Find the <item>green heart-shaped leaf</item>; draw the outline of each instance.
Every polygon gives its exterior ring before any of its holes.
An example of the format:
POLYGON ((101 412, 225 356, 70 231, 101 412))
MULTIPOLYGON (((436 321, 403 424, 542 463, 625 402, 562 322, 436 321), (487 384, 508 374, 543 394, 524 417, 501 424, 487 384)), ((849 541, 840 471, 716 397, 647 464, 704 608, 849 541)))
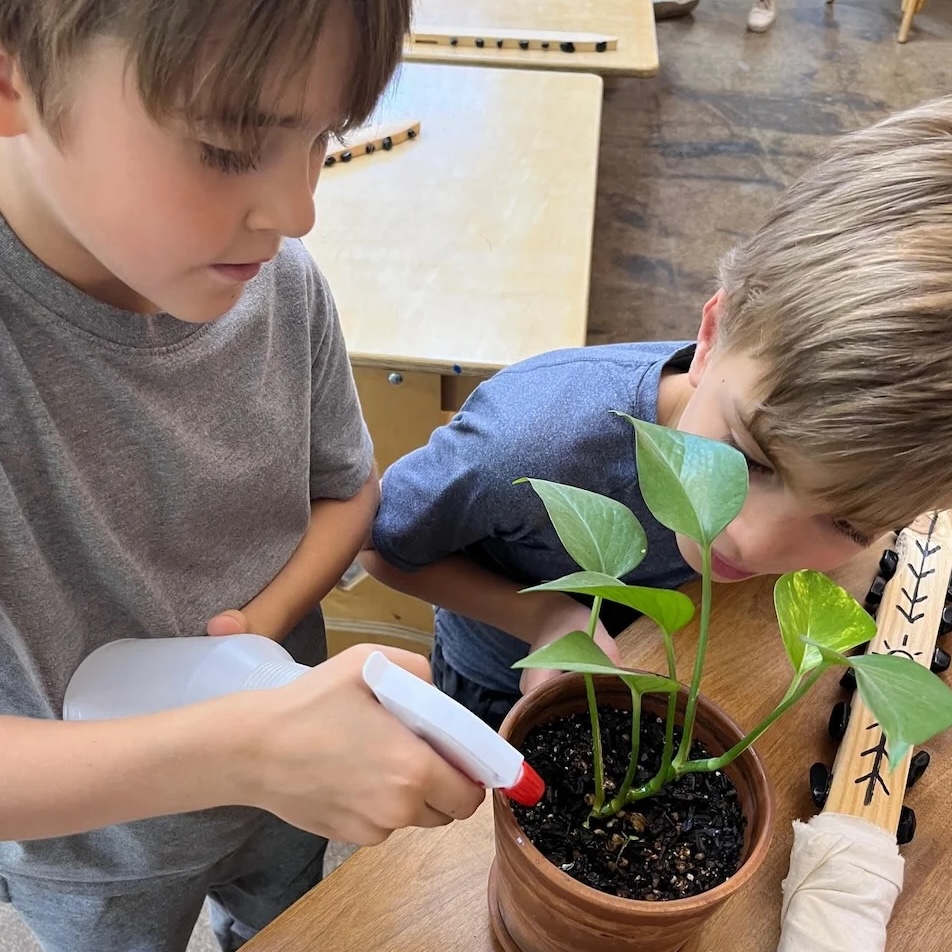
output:
POLYGON ((694 617, 695 607, 691 599, 681 592, 629 585, 603 573, 591 572, 579 572, 526 589, 525 592, 542 591, 555 591, 588 595, 623 605, 638 611, 652 619, 666 634, 671 635, 685 626, 694 617))
POLYGON ((557 534, 569 555, 584 570, 604 573, 613 577, 625 575, 641 562, 647 550, 647 540, 644 530, 632 512, 620 502, 605 496, 575 487, 533 478, 520 478, 515 483, 528 482, 542 500, 557 534))
POLYGON ((740 513, 748 492, 748 470, 746 461, 740 452, 727 444, 638 420, 624 414, 618 414, 629 420, 635 430, 636 456, 639 484, 647 506, 658 521, 673 531, 684 534, 705 547, 740 513))
POLYGON ((774 590, 775 609, 784 646, 795 670, 801 675, 821 664, 821 655, 817 645, 841 653, 871 640, 876 631, 875 622, 851 595, 822 573, 810 570, 804 570, 785 574, 777 580, 774 590))
POLYGON ((858 692, 886 734, 889 761, 894 766, 900 762, 912 746, 920 745, 952 726, 952 690, 938 677, 925 667, 907 658, 884 654, 871 654, 850 658, 849 662, 855 671, 858 692))
POLYGON ((639 694, 654 693, 671 693, 678 690, 679 686, 676 681, 657 675, 640 675, 616 666, 612 661, 587 633, 582 631, 573 631, 554 642, 544 646, 512 666, 517 669, 536 668, 595 674, 615 675, 621 678, 631 690, 639 694))

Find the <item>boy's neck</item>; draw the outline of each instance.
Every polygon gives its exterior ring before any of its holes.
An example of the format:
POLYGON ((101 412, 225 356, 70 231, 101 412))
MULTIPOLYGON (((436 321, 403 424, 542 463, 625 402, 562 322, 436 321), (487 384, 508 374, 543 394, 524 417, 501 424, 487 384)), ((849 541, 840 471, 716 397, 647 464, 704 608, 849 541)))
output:
POLYGON ((657 421, 660 425, 671 428, 677 428, 680 418, 693 390, 688 373, 671 367, 666 367, 662 371, 659 387, 657 407, 657 421))

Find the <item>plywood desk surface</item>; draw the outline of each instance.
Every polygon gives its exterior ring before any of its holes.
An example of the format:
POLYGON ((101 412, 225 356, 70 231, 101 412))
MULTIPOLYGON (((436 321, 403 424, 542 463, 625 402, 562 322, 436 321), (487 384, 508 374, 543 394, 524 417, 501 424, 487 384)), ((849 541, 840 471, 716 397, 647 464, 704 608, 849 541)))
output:
POLYGON ((601 106, 601 78, 591 75, 406 64, 378 114, 380 121, 401 118, 421 120, 421 133, 415 140, 323 170, 316 196, 317 225, 304 242, 326 274, 337 301, 353 364, 448 374, 486 374, 543 351, 585 344, 601 106))
MULTIPOLYGON (((486 901, 486 880, 493 853, 491 804, 488 798, 473 819, 436 831, 402 830, 380 847, 362 850, 246 947, 249 952, 308 952, 325 948, 341 952, 490 952, 497 949, 491 936, 486 901)), ((750 889, 730 900, 686 952, 775 952, 779 935, 780 883, 786 873, 792 840, 791 820, 816 812, 809 799, 807 776, 810 764, 821 759, 832 765, 834 746, 825 733, 831 705, 844 696, 833 675, 824 680, 807 700, 758 743, 777 794, 777 828, 769 857, 750 889)), ((716 604, 705 689, 743 725, 750 726, 768 713, 787 686, 790 667, 774 629, 771 579, 715 587, 716 604)), ((947 952, 952 942, 947 905, 947 872, 951 842, 947 792, 952 776, 952 735, 928 743, 933 764, 906 800, 919 816, 915 840, 903 849, 906 862, 905 888, 891 919, 887 952, 947 952)), ((638 623, 619 640, 627 664, 659 671, 665 669, 661 640, 638 623)), ((838 580, 859 597, 871 582, 877 553, 868 553, 840 572, 838 580)), ((680 633, 682 659, 691 660, 696 633, 690 630, 680 633)))
POLYGON ((545 51, 463 47, 407 45, 405 55, 408 60, 592 72, 604 75, 654 75, 659 66, 652 0, 459 0, 419 0, 415 7, 414 29, 423 30, 428 27, 489 29, 495 27, 506 29, 607 34, 619 38, 616 51, 563 53, 556 50, 545 51))

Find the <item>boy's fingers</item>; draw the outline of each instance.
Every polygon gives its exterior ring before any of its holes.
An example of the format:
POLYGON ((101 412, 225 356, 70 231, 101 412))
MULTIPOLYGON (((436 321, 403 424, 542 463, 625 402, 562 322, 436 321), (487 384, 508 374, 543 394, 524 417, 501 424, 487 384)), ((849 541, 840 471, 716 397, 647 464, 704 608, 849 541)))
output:
POLYGON ((206 633, 211 636, 225 636, 246 633, 250 631, 245 615, 240 610, 227 610, 215 616, 207 622, 206 633))
POLYGON ((431 667, 428 660, 425 656, 403 649, 382 645, 360 645, 351 650, 360 652, 364 661, 372 651, 378 651, 385 655, 390 661, 395 663, 411 673, 424 680, 432 683, 431 667))
MULTIPOLYGON (((475 783, 442 758, 437 755, 429 787, 432 792, 428 795, 425 815, 429 816, 431 811, 451 820, 459 820, 468 818, 478 809, 485 796, 485 788, 475 783)), ((429 825, 418 822, 416 825, 429 825)))

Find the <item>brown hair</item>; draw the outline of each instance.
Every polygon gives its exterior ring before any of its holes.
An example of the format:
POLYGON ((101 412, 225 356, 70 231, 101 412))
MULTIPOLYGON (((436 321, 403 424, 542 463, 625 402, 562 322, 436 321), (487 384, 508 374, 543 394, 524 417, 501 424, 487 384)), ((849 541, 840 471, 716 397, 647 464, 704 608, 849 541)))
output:
POLYGON ((757 232, 727 255, 721 266, 720 281, 726 293, 717 343, 747 353, 764 363, 756 407, 747 422, 755 439, 776 459, 790 461, 789 482, 796 488, 796 460, 810 460, 823 475, 823 484, 810 490, 836 514, 869 531, 904 525, 922 511, 952 505, 952 96, 908 110, 842 139, 784 195, 757 232))
MULTIPOLYGON (((0 46, 17 60, 45 121, 57 133, 68 104, 62 95, 72 66, 92 39, 111 36, 125 43, 146 109, 158 120, 177 112, 192 122, 200 113, 232 117, 237 132, 246 140, 256 141, 260 95, 267 81, 286 82, 306 66, 320 34, 326 12, 334 0, 12 0, 3 0, 0 10, 0 46)), ((342 129, 358 125, 369 116, 401 57, 403 38, 409 27, 411 0, 341 0, 353 13, 359 34, 357 58, 342 129)))

